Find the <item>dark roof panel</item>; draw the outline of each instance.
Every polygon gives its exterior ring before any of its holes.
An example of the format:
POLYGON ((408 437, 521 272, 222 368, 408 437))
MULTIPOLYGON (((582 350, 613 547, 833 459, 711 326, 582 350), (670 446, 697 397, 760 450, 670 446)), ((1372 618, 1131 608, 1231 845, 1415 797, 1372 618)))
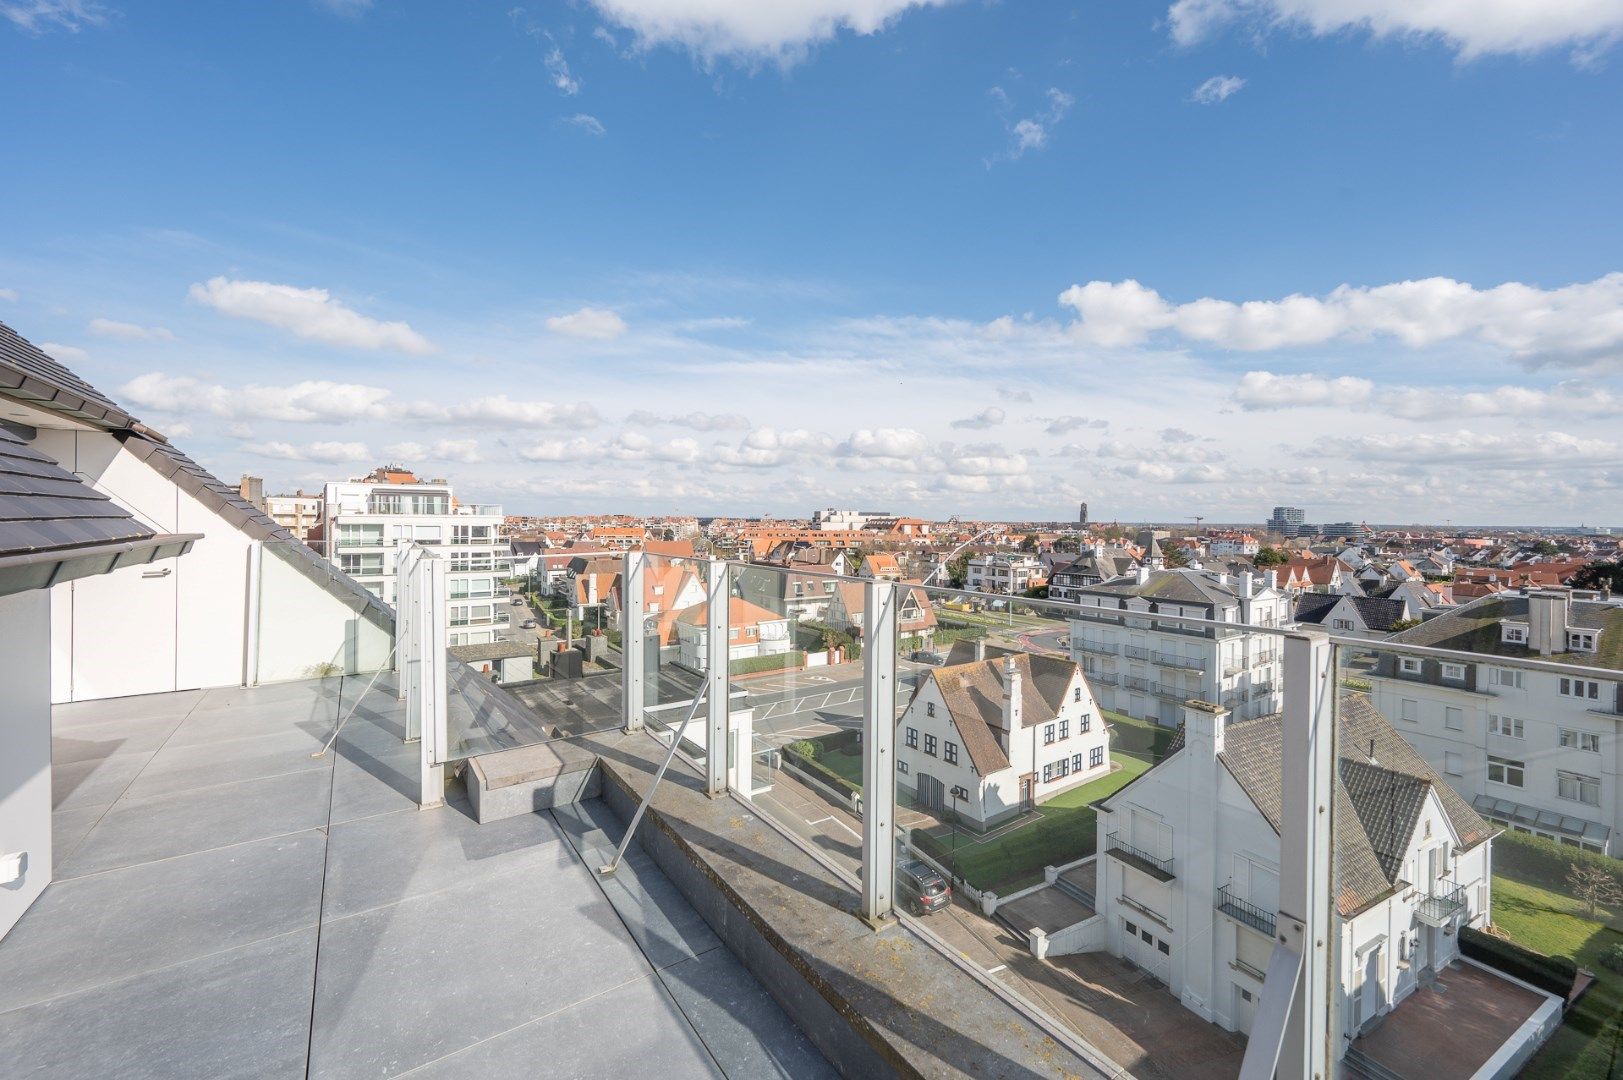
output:
POLYGON ((0 427, 0 556, 13 556, 148 539, 156 535, 154 530, 135 520, 131 514, 66 471, 10 431, 0 427))
POLYGON ((125 428, 134 423, 133 418, 93 387, 4 324, 0 322, 0 391, 48 409, 65 413, 110 428, 125 428))

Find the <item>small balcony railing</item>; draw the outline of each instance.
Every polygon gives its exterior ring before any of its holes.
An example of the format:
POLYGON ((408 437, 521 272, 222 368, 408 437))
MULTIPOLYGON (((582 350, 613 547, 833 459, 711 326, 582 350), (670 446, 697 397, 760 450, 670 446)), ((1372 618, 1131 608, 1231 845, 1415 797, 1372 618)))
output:
POLYGON ((1163 881, 1173 880, 1173 860, 1169 858, 1163 859, 1124 841, 1117 832, 1107 833, 1107 853, 1156 877, 1163 881))
POLYGON ((1111 672, 1104 673, 1089 673, 1087 677, 1089 682, 1096 684, 1114 686, 1118 684, 1118 674, 1111 672))
POLYGON ((1150 656, 1150 651, 1146 648, 1138 646, 1127 645, 1122 647, 1122 654, 1130 659, 1147 660, 1150 656))
POLYGON ((1237 676, 1247 670, 1247 665, 1243 662, 1228 662, 1223 665, 1222 671, 1224 678, 1237 676))
POLYGON ((1205 672, 1208 662, 1203 658, 1184 657, 1158 652, 1154 652, 1152 658, 1157 665, 1205 672))
POLYGON ((1443 926, 1465 911, 1467 906, 1464 887, 1456 887, 1445 878, 1437 883, 1433 894, 1421 900, 1417 910, 1417 915, 1422 922, 1432 926, 1443 926))
POLYGON ((1082 640, 1078 640, 1074 643, 1079 651, 1103 655, 1116 655, 1116 645, 1082 640))
POLYGON ((1276 913, 1265 909, 1234 895, 1226 884, 1218 889, 1215 906, 1219 910, 1252 928, 1272 938, 1276 928, 1276 913))
POLYGON ((1253 666, 1260 666, 1272 663, 1279 659, 1279 652, 1270 650, 1257 653, 1252 659, 1253 666))
POLYGON ((1249 694, 1251 699, 1254 700, 1267 696, 1275 692, 1275 686, 1271 683, 1263 683, 1259 684, 1254 684, 1250 689, 1249 694))
POLYGON ((1194 698, 1198 698, 1201 693, 1197 690, 1192 690, 1169 684, 1153 683, 1150 691, 1157 696, 1171 701, 1184 702, 1194 698))
POLYGON ((1123 680, 1125 686, 1131 689, 1142 691, 1148 691, 1151 685, 1149 680, 1145 678, 1134 676, 1126 676, 1123 680))

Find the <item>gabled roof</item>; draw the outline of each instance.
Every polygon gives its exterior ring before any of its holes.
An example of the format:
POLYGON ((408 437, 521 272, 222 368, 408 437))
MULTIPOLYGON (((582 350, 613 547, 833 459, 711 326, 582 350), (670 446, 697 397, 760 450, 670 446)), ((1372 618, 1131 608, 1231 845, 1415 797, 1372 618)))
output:
MULTIPOLYGON (((1001 728, 1006 657, 994 657, 930 670, 928 677, 936 686, 978 772, 983 776, 1011 766, 993 731, 1001 728)), ((1038 654, 1010 653, 1021 679, 1022 728, 1030 728, 1051 721, 1065 704, 1065 695, 1080 671, 1076 662, 1038 654)), ((924 681, 913 692, 916 700, 924 681)))
POLYGON ((1179 603, 1207 606, 1226 605, 1235 601, 1239 595, 1232 589, 1222 585, 1212 576, 1202 571, 1180 568, 1151 571, 1143 585, 1138 583, 1136 576, 1118 578, 1087 587, 1089 593, 1102 593, 1179 603))
POLYGON ((0 556, 63 550, 89 545, 107 544, 151 538, 156 531, 135 520, 133 515, 65 470, 10 431, 0 427, 0 556))
POLYGON ((110 429, 126 428, 135 423, 133 418, 108 398, 4 324, 0 322, 0 393, 110 429))
POLYGON ((1599 631, 1598 653, 1560 653, 1545 658, 1525 645, 1503 641, 1501 623, 1506 620, 1525 622, 1528 618, 1528 600, 1526 596, 1505 593, 1486 596, 1466 604, 1447 609, 1419 625, 1403 631, 1389 639, 1396 642, 1493 656, 1498 655, 1623 670, 1623 607, 1615 603, 1576 600, 1570 601, 1568 619, 1570 627, 1599 631))

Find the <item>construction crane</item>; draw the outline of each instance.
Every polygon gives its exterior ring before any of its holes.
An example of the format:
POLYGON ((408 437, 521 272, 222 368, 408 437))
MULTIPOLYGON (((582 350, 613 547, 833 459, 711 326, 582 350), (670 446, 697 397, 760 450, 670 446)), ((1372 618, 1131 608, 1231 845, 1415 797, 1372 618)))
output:
POLYGON ((1200 515, 1196 515, 1191 517, 1196 525, 1197 533, 1201 531, 1201 526, 1206 517, 1200 515))

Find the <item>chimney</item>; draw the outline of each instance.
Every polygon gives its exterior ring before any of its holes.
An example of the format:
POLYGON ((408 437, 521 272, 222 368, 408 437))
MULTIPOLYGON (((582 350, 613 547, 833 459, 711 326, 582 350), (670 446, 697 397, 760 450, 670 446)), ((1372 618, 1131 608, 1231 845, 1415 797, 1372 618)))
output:
POLYGON ((985 642, 984 638, 976 638, 973 643, 973 650, 974 660, 978 662, 985 660, 985 642))
POLYGON ((1151 572, 1149 566, 1140 564, 1136 570, 1136 583, 1141 586, 1148 583, 1151 572))
POLYGON ((1565 590, 1544 589, 1527 592, 1529 626, 1528 647, 1545 656, 1568 651, 1566 645, 1570 596, 1565 590))
POLYGON ((1191 698, 1182 707, 1185 730, 1185 749, 1193 755, 1193 760, 1206 763, 1215 763, 1217 756, 1224 752, 1225 735, 1229 711, 1220 705, 1191 698))
POLYGON ((1275 569, 1269 569, 1265 575, 1265 580, 1267 588, 1271 590, 1278 590, 1278 571, 1275 569))
POLYGON ((1011 654, 1004 657, 1002 725, 1004 732, 1011 733, 1019 731, 1022 725, 1022 680, 1016 656, 1011 654))
POLYGON ((1247 571, 1238 576, 1241 590, 1241 595, 1248 600, 1254 596, 1255 588, 1255 575, 1251 572, 1247 571))

